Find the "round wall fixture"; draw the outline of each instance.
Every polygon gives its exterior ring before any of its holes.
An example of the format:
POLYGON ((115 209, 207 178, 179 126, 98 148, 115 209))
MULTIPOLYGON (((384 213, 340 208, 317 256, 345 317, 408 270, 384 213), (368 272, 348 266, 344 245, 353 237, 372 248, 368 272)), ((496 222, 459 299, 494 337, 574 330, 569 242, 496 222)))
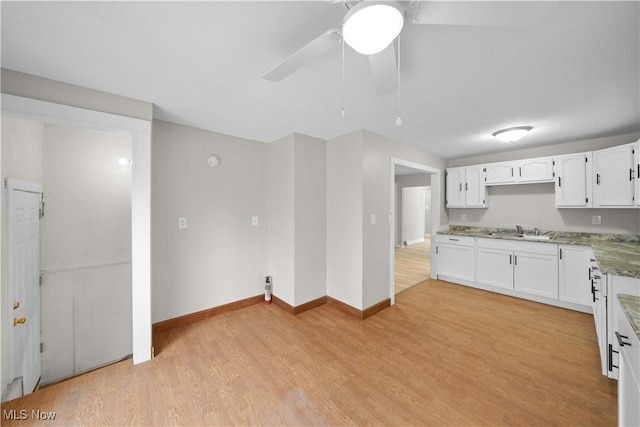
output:
POLYGON ((219 156, 215 155, 211 155, 208 159, 208 164, 213 167, 215 167, 219 166, 221 160, 219 156))

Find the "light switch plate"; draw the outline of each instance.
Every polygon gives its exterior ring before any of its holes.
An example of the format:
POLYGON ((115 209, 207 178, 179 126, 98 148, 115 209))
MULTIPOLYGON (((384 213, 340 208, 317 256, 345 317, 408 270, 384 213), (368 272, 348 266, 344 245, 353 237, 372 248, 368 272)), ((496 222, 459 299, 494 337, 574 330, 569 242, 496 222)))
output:
POLYGON ((183 217, 182 217, 178 219, 178 225, 179 229, 186 229, 187 227, 187 219, 183 217))
POLYGON ((253 216, 252 219, 252 226, 258 226, 259 222, 259 221, 257 216, 253 216))
POLYGON ((376 216, 375 214, 371 214, 370 220, 372 225, 376 224, 376 216))
POLYGON ((595 216, 592 216, 592 224, 595 225, 600 225, 601 223, 601 216, 597 215, 593 215, 595 216))

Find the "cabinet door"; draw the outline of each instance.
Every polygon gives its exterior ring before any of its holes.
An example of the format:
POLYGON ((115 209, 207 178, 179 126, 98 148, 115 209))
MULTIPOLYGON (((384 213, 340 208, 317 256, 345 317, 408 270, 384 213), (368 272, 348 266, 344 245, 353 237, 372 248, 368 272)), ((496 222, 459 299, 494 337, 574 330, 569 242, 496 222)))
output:
MULTIPOLYGON (((640 343, 634 331, 625 314, 621 310, 618 314, 618 329, 616 329, 621 340, 625 345, 620 348, 619 361, 618 396, 618 418, 620 426, 640 426, 640 343)), ((615 341, 618 342, 617 336, 615 341)))
POLYGON ((517 166, 517 174, 516 181, 519 183, 552 182, 554 181, 553 170, 553 159, 549 157, 545 158, 538 158, 522 160, 518 161, 517 166))
POLYGON ((608 327, 607 331, 609 346, 611 350, 609 356, 611 358, 610 365, 612 368, 609 374, 610 378, 618 379, 618 375, 619 359, 619 354, 620 348, 614 331, 620 331, 620 318, 624 315, 621 310, 617 297, 618 293, 636 296, 640 296, 640 279, 619 276, 607 275, 607 284, 608 288, 607 295, 608 327))
POLYGON ((475 280, 475 248, 471 246, 446 245, 438 244, 436 249, 438 277, 445 276, 449 278, 458 279, 471 282, 475 280))
POLYGON ((592 206, 592 181, 591 177, 592 167, 591 153, 580 153, 569 155, 556 157, 554 160, 555 165, 556 207, 561 208, 587 208, 592 206))
POLYGON ((446 170, 446 207, 464 207, 465 205, 464 195, 465 195, 464 189, 465 183, 465 168, 450 168, 446 170))
POLYGON ((568 245, 559 245, 559 300, 589 306, 592 304, 593 296, 591 289, 590 258, 592 258, 592 251, 590 248, 568 245))
POLYGON ((634 205, 634 166, 633 161, 634 157, 633 148, 636 144, 634 143, 597 151, 593 152, 594 181, 593 185, 594 193, 594 207, 630 207, 634 205))
POLYGON ((558 257, 551 255, 544 255, 528 253, 514 252, 514 289, 519 291, 541 296, 558 299, 558 257))
POLYGON ((465 186, 465 203, 466 207, 486 207, 486 189, 484 179, 484 166, 465 167, 465 177, 466 181, 465 186))
POLYGON ((635 192, 634 196, 635 200, 635 205, 640 207, 640 140, 635 143, 634 153, 635 177, 635 183, 634 181, 635 188, 635 192))
POLYGON ((507 250, 487 248, 477 248, 477 282, 484 285, 494 286, 507 289, 513 289, 513 253, 507 250))
POLYGON ((486 165, 486 185, 502 184, 506 184, 515 183, 514 166, 514 162, 505 162, 501 163, 497 163, 491 164, 486 165))

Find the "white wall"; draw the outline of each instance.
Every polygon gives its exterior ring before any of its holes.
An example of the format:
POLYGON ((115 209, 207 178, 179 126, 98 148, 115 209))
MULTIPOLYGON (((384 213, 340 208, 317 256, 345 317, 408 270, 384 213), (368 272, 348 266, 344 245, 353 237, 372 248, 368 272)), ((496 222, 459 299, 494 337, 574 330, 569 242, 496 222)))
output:
MULTIPOLYGON (((44 125, 40 122, 9 117, 3 115, 2 120, 0 146, 1 159, 0 174, 2 181, 1 234, 3 249, 7 244, 7 207, 6 192, 4 188, 4 178, 9 177, 42 184, 42 154, 44 135, 44 125)), ((7 384, 10 380, 8 370, 9 350, 8 343, 11 321, 11 311, 7 310, 8 302, 7 252, 3 250, 1 254, 1 291, 2 299, 1 364, 2 393, 6 392, 7 384)))
POLYGON ((295 307, 327 295, 327 162, 327 141, 299 134, 295 134, 294 146, 295 150, 294 182, 295 190, 295 307))
POLYGON ((327 141, 327 296, 334 298, 357 309, 362 310, 363 226, 363 131, 359 131, 327 141))
MULTIPOLYGON (((327 295, 361 310, 368 308, 390 297, 390 273, 391 269, 390 246, 391 225, 389 219, 392 194, 389 184, 392 171, 391 159, 396 158, 439 169, 445 169, 445 160, 420 150, 367 131, 358 131, 329 141, 327 145, 327 295), (371 224, 371 215, 375 215, 375 224, 371 224)), ((442 205, 441 225, 447 223, 446 214, 442 205)), ((443 194, 444 186, 443 182, 438 189, 438 194, 443 194)))
MULTIPOLYGON (((390 297, 390 282, 391 272, 390 245, 391 225, 388 220, 391 198, 390 178, 392 173, 390 158, 396 158, 442 170, 446 167, 446 161, 436 156, 405 144, 399 143, 368 131, 363 131, 364 160, 363 205, 363 217, 364 221, 363 230, 363 307, 367 308, 390 297), (376 225, 371 225, 369 220, 371 214, 376 214, 377 220, 376 225)), ((438 186, 437 193, 440 199, 440 224, 447 224, 447 218, 443 203, 444 183, 443 178, 438 186)))
MULTIPOLYGON (((527 228, 537 228, 545 230, 600 233, 640 234, 640 211, 635 209, 556 209, 555 204, 555 191, 553 183, 489 187, 488 194, 489 209, 449 209, 449 224, 484 227, 513 228, 517 224, 527 228), (601 215, 602 225, 591 225, 591 215, 601 215), (467 215, 467 222, 461 221, 463 213, 467 215)), ((638 133, 620 136, 579 141, 544 147, 510 151, 489 155, 453 160, 448 164, 451 167, 556 155, 597 150, 636 141, 639 137, 638 133)))
POLYGON ((402 189, 403 193, 402 202, 403 206, 402 213, 402 239, 410 244, 418 243, 424 240, 425 230, 425 191, 427 187, 408 187, 402 189))
POLYGON ((258 295, 264 291, 264 276, 268 275, 268 213, 267 144, 160 121, 153 121, 152 186, 153 295, 153 323, 258 295), (221 156, 221 164, 216 168, 209 166, 206 159, 212 154, 221 156), (186 217, 188 229, 178 229, 178 217, 186 217), (259 217, 259 226, 251 226, 252 216, 259 217))
POLYGON ((295 268, 296 251, 295 238, 295 194, 294 171, 295 154, 294 149, 295 135, 291 134, 268 145, 269 222, 269 270, 268 275, 272 275, 274 295, 291 305, 295 307, 295 289, 296 285, 295 268))
POLYGON ((119 165, 119 158, 132 159, 132 140, 130 135, 110 133, 65 126, 45 124, 42 164, 46 216, 41 221, 41 267, 43 271, 42 302, 42 340, 44 347, 42 358, 42 383, 45 384, 124 357, 132 353, 131 206, 131 165, 119 165))
MULTIPOLYGON (((399 175, 395 175, 395 181, 397 184, 397 190, 396 197, 397 201, 396 216, 396 229, 395 231, 396 239, 395 243, 397 247, 402 247, 403 241, 403 220, 402 222, 403 212, 402 208, 403 202, 403 189, 406 188, 422 186, 429 186, 431 182, 430 175, 426 173, 413 173, 415 174, 399 175)), ((425 229, 428 229, 431 225, 426 223, 430 220, 430 214, 428 219, 425 215, 425 229)))

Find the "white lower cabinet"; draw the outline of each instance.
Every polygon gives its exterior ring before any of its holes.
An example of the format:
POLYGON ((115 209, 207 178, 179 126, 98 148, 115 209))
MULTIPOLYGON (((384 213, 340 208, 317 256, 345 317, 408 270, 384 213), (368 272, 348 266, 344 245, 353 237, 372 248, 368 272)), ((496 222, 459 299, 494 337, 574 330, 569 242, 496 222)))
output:
POLYGON ((473 282, 475 278, 475 238, 466 236, 438 235, 436 240, 437 244, 436 249, 437 276, 451 279, 455 279, 469 282, 473 282))
POLYGON ((592 277, 590 260, 594 258, 592 249, 588 247, 573 245, 559 245, 559 299, 568 302, 583 305, 587 307, 591 305, 593 300, 592 285, 591 281, 592 277))
POLYGON ((477 251, 477 282, 484 285, 493 286, 508 289, 513 289, 513 253, 509 250, 481 247, 479 243, 477 251))
MULTIPOLYGON (((556 299, 558 298, 558 256, 541 253, 527 252, 514 252, 514 289, 518 291, 540 296, 556 299)), ((541 248, 531 248, 532 251, 541 248)))
POLYGON ((558 299, 558 268, 557 245, 553 244, 524 242, 494 239, 487 239, 477 238, 477 260, 476 275, 478 284, 514 290, 534 295, 558 299))
POLYGON ((615 379, 619 378, 620 347, 615 332, 619 330, 619 322, 621 314, 621 309, 617 297, 618 294, 626 294, 636 296, 640 296, 640 279, 611 275, 607 275, 607 317, 608 361, 609 369, 608 376, 615 379))
MULTIPOLYGON (((624 313, 620 310, 617 319, 618 327, 616 331, 616 340, 620 346, 618 390, 618 422, 620 426, 640 426, 640 342, 631 325, 628 321, 624 313)), ((617 297, 615 303, 618 304, 617 297)))

